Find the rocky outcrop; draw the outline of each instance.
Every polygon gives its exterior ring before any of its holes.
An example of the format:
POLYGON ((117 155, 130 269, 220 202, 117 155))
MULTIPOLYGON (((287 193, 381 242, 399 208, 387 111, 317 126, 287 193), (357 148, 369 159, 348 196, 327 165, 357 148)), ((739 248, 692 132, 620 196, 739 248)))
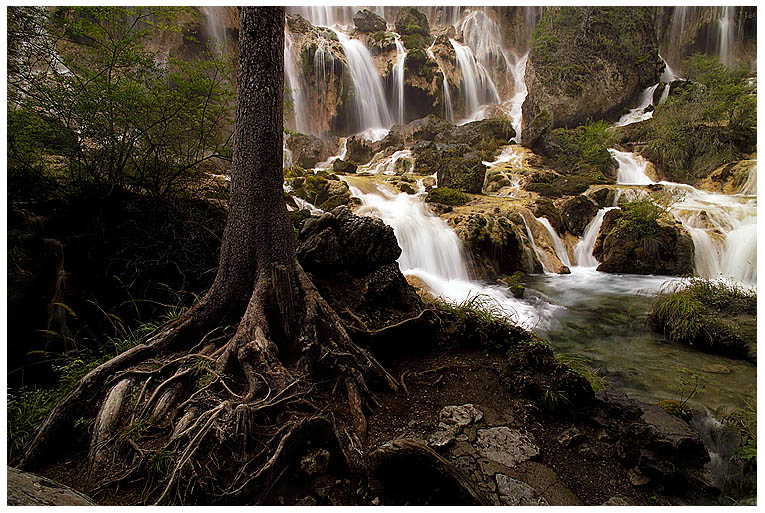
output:
POLYGON ((426 37, 430 35, 430 26, 426 15, 420 11, 413 7, 402 7, 399 11, 396 17, 395 24, 396 31, 402 35, 411 35, 418 34, 426 37))
MULTIPOLYGON (((287 185, 292 189, 292 194, 322 210, 330 210, 338 206, 351 204, 351 195, 348 185, 331 172, 321 171, 317 173, 307 172, 296 166, 285 168, 285 176, 287 185)), ((292 207, 299 207, 293 203, 292 207)))
POLYGON ((653 274, 679 276, 693 273, 695 254, 694 244, 688 232, 678 223, 662 219, 656 219, 645 221, 628 216, 619 208, 606 213, 592 255, 601 262, 597 269, 602 272, 640 274, 653 274))
POLYGON ((524 143, 539 135, 540 127, 527 132, 526 127, 538 124, 537 115, 549 116, 549 127, 572 127, 583 124, 587 119, 609 119, 615 117, 646 87, 657 82, 663 65, 658 55, 653 16, 649 7, 563 7, 547 11, 537 25, 531 45, 525 78, 529 93, 523 105, 524 143))
POLYGON ((581 237, 584 233, 586 227, 596 214, 598 209, 594 203, 584 195, 579 195, 571 198, 563 204, 562 213, 563 220, 566 228, 571 234, 581 237))
POLYGON ((312 168, 318 163, 326 160, 337 153, 338 140, 335 138, 321 139, 312 135, 297 133, 291 133, 285 137, 285 144, 292 153, 294 163, 305 169, 312 168))
POLYGON ((354 14, 353 19, 355 26, 360 32, 367 33, 382 31, 386 31, 386 23, 384 19, 367 9, 362 9, 354 14))
POLYGON ((91 499, 71 488, 55 481, 13 468, 8 466, 7 477, 7 506, 92 506, 96 505, 91 499))

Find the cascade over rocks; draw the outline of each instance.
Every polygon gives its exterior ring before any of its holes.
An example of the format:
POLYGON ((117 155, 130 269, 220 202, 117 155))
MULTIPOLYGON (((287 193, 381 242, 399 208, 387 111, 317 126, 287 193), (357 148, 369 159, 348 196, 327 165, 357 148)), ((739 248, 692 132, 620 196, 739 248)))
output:
POLYGON ((659 219, 653 232, 649 234, 641 234, 630 228, 629 222, 620 209, 615 209, 606 213, 592 255, 601 262, 597 270, 611 273, 654 274, 680 276, 693 273, 695 266, 695 250, 691 235, 677 222, 672 222, 659 219))
POLYGON ((526 70, 525 80, 529 93, 523 104, 524 144, 531 143, 544 129, 545 123, 529 130, 532 126, 540 124, 536 118, 546 110, 550 127, 572 127, 583 124, 588 119, 610 119, 615 117, 646 87, 657 82, 663 65, 657 53, 658 46, 654 28, 652 11, 646 7, 563 7, 548 10, 536 27, 526 70))

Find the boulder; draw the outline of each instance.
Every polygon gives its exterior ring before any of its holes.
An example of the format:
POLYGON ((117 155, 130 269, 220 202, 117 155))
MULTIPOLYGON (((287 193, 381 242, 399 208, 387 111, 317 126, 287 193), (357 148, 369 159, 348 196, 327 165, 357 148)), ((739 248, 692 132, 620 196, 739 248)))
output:
POLYGON ((537 199, 532 207, 532 211, 535 217, 546 217, 555 231, 559 234, 563 233, 565 227, 563 218, 558 210, 550 199, 542 197, 537 199))
POLYGON ((313 173, 307 173, 303 176, 297 176, 287 182, 293 189, 294 195, 312 204, 316 207, 323 210, 330 210, 338 206, 351 204, 352 197, 348 185, 333 174, 325 171, 321 171, 315 174, 313 173))
POLYGON ((478 430, 475 445, 475 449, 481 456, 511 468, 538 455, 539 449, 532 434, 527 432, 502 426, 478 430))
POLYGON ((300 263, 306 270, 326 273, 341 268, 353 274, 366 274, 387 263, 394 263, 401 253, 393 229, 378 218, 353 215, 348 207, 341 206, 317 218, 311 218, 305 222, 299 235, 297 252, 300 263))
POLYGON ((549 505, 546 499, 538 494, 531 486, 521 481, 512 478, 504 474, 496 474, 497 490, 502 505, 511 506, 545 506, 549 505))
POLYGON ((583 236, 585 228, 595 216, 598 210, 595 204, 584 195, 578 195, 566 201, 563 205, 563 219, 566 229, 571 233, 579 237, 583 236))
POLYGON ((97 505, 91 499, 71 488, 55 481, 13 468, 8 466, 7 477, 7 506, 93 506, 97 505))
POLYGON ((430 29, 428 20, 426 15, 414 7, 402 7, 399 11, 396 17, 395 24, 396 31, 403 36, 417 34, 428 37, 430 34, 430 29))
POLYGON ((662 219, 647 222, 648 228, 640 222, 625 215, 621 209, 613 209, 606 214, 593 250, 593 256, 601 262, 597 269, 604 272, 638 274, 653 274, 679 276, 693 273, 695 266, 695 249, 691 236, 680 223, 662 219))
POLYGON ((600 7, 565 7, 546 11, 535 29, 526 69, 525 80, 529 93, 523 104, 524 144, 537 137, 546 124, 536 118, 543 111, 548 111, 551 127, 571 127, 583 124, 588 119, 611 119, 617 117, 624 107, 630 106, 644 88, 656 83, 664 65, 659 56, 653 13, 649 7, 600 7))
POLYGON ((363 9, 356 12, 353 17, 354 24, 359 31, 364 33, 368 33, 386 30, 386 23, 384 19, 368 9, 363 9))
POLYGON ((306 169, 315 167, 317 163, 329 159, 333 154, 332 144, 327 144, 319 138, 308 134, 292 133, 286 137, 285 143, 292 153, 294 163, 306 169))
POLYGON ((357 164, 349 160, 338 159, 333 162, 332 167, 333 171, 337 173, 344 174, 351 174, 355 173, 357 169, 357 164))
POLYGON ((369 162, 377 151, 379 151, 380 144, 374 143, 359 136, 353 136, 347 139, 347 147, 346 160, 351 161, 357 164, 365 164, 369 162))

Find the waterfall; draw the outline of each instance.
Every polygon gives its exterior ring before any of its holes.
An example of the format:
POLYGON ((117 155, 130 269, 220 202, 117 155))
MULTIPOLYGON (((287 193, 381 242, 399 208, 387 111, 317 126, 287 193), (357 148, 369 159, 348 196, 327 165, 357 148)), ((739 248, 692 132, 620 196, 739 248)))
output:
POLYGON ((287 12, 300 14, 305 19, 314 25, 320 25, 328 27, 335 25, 351 25, 353 22, 352 17, 356 9, 350 6, 296 6, 292 7, 287 7, 287 12))
POLYGON ((394 124, 388 107, 381 78, 376 68, 373 60, 368 50, 360 41, 351 39, 341 31, 334 29, 343 48, 354 88, 353 102, 356 109, 356 119, 359 130, 389 128, 394 124))
POLYGON ((499 94, 493 81, 482 64, 477 61, 470 47, 462 44, 450 38, 449 40, 455 51, 457 66, 462 75, 461 88, 464 92, 465 104, 463 118, 468 121, 480 119, 482 115, 480 109, 481 105, 492 103, 496 104, 500 102, 499 94))
POLYGON ((548 232, 552 241, 556 254, 556 255, 561 262, 568 267, 571 267, 569 256, 565 246, 557 233, 552 226, 547 218, 543 217, 537 217, 536 219, 548 232))
POLYGON ((397 111, 397 117, 396 122, 400 124, 404 124, 404 68, 407 52, 402 43, 400 37, 397 33, 393 33, 395 38, 396 50, 396 58, 393 70, 394 88, 397 111))
POLYGON ((729 67, 733 65, 733 44, 735 41, 735 33, 734 26, 731 20, 735 15, 736 8, 732 6, 717 6, 718 26, 718 43, 717 41, 718 54, 720 62, 729 67))
POLYGON ((737 195, 717 194, 699 190, 689 185, 666 182, 659 182, 677 194, 683 194, 683 199, 670 205, 670 211, 682 224, 692 237, 695 247, 697 272, 701 277, 709 278, 726 277, 748 286, 756 286, 757 276, 756 264, 757 252, 756 197, 737 195))
POLYGON ((510 116, 512 121, 512 125, 516 133, 514 141, 520 144, 521 140, 522 124, 522 106, 528 94, 528 90, 524 80, 528 57, 528 52, 524 56, 517 60, 514 66, 511 67, 511 71, 514 78, 514 96, 509 100, 510 108, 510 116))
POLYGON ((653 101, 653 95, 656 89, 660 84, 658 83, 645 89, 641 94, 638 106, 632 109, 627 113, 623 115, 615 125, 618 127, 625 126, 637 122, 646 120, 652 118, 653 114, 653 111, 645 112, 645 110, 653 101))
POLYGON ((413 158, 411 151, 406 149, 394 152, 391 156, 387 157, 381 152, 374 155, 374 156, 368 164, 360 167, 358 171, 363 171, 375 174, 392 175, 400 174, 398 162, 403 159, 407 159, 411 162, 413 158))
POLYGON ((540 326, 542 321, 548 318, 547 312, 556 307, 547 303, 525 301, 514 298, 501 287, 488 285, 470 280, 466 260, 460 240, 443 220, 429 212, 427 205, 418 197, 403 193, 393 194, 378 186, 375 192, 366 194, 351 184, 351 193, 362 200, 362 206, 357 213, 361 215, 375 215, 392 227, 402 251, 398 261, 402 273, 419 278, 434 295, 458 303, 480 294, 489 297, 504 311, 508 318, 529 329, 540 326))
POLYGON ((216 52, 220 55, 225 51, 227 40, 224 19, 225 11, 226 7, 220 6, 202 7, 200 8, 205 15, 205 24, 208 36, 212 40, 210 46, 215 48, 216 52))
POLYGON ((454 121, 453 109, 452 104, 450 90, 446 73, 440 61, 436 59, 432 49, 435 43, 435 38, 433 42, 426 50, 426 54, 437 63, 442 74, 443 82, 443 88, 445 113, 445 119, 451 123, 454 121))
POLYGON ((655 183, 644 173, 647 167, 648 161, 641 156, 634 153, 619 151, 613 148, 607 149, 611 155, 618 163, 617 178, 617 184, 632 185, 646 185, 655 183))
POLYGON ((755 163, 749 171, 747 180, 741 187, 738 192, 740 194, 750 196, 757 196, 757 166, 755 163))
POLYGON ((545 273, 555 273, 553 263, 548 255, 537 246, 524 211, 521 211, 521 217, 523 221, 529 241, 545 273))
POLYGON ((596 267, 599 263, 593 255, 593 251, 605 214, 617 207, 606 207, 599 210, 596 215, 585 228, 584 235, 576 245, 574 249, 574 254, 577 265, 583 267, 596 267))
POLYGON ((310 111, 306 103, 302 82, 302 78, 298 70, 293 41, 290 33, 285 27, 284 67, 294 114, 295 124, 295 130, 301 133, 309 133, 309 128, 306 119, 306 113, 310 111))

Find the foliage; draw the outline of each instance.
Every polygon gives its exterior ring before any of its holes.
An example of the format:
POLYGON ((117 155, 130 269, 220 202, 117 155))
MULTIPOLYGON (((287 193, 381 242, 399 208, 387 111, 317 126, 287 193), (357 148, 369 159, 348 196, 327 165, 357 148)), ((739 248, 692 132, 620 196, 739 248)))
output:
POLYGON ((464 205, 471 199, 469 195, 459 190, 447 187, 438 187, 429 191, 425 201, 430 202, 453 206, 464 205))
POLYGON ((712 57, 697 54, 686 61, 690 81, 673 85, 673 89, 668 99, 656 108, 652 120, 647 123, 645 138, 647 145, 645 154, 665 171, 670 179, 680 181, 691 181, 702 177, 723 164, 736 160, 743 154, 755 151, 756 143, 756 96, 751 94, 746 71, 729 69, 712 57))
POLYGON ((555 353, 555 360, 559 363, 568 367, 574 372, 586 379, 595 393, 604 390, 609 386, 605 379, 599 373, 600 369, 593 367, 591 360, 582 354, 566 353, 555 353))
POLYGON ((557 147, 555 158, 560 171, 575 173, 589 172, 593 171, 607 174, 613 167, 613 160, 608 150, 614 143, 614 139, 605 121, 595 121, 572 129, 560 128, 553 130, 549 135, 557 147))
POLYGON ((727 347, 732 354, 745 355, 750 350, 748 346, 756 343, 755 326, 752 326, 752 333, 748 333, 745 324, 740 321, 729 321, 724 318, 726 314, 731 313, 753 317, 756 315, 756 291, 744 288, 734 283, 718 280, 709 280, 695 278, 687 281, 671 283, 665 286, 661 294, 653 304, 649 317, 651 323, 662 330, 671 341, 677 341, 693 345, 727 347))
POLYGON ((742 434, 742 442, 736 451, 736 456, 743 461, 756 463, 757 433, 757 418, 756 401, 748 397, 745 401, 745 406, 734 410, 723 417, 723 421, 737 429, 742 434))
POLYGON ((11 178, 23 172, 54 175, 64 187, 79 189, 95 186, 109 193, 118 187, 160 198, 188 190, 205 171, 204 165, 214 157, 229 155, 234 88, 232 84, 233 63, 208 52, 199 60, 190 62, 164 56, 151 49, 151 39, 159 31, 177 31, 183 20, 194 15, 194 11, 179 8, 65 7, 48 9, 10 7, 8 18, 13 36, 12 64, 8 77, 9 103, 9 127, 25 129, 14 131, 8 147, 11 178), (61 169, 41 169, 40 153, 62 157, 61 169))
POLYGON ((678 417, 686 421, 690 421, 692 417, 692 411, 676 400, 667 399, 669 400, 663 400, 655 403, 671 415, 678 417))
POLYGON ((637 200, 625 203, 621 205, 622 215, 617 222, 617 228, 624 231, 629 234, 630 238, 640 241, 653 237, 658 233, 659 229, 658 221, 663 213, 663 209, 655 204, 650 198, 642 198, 637 200))
POLYGON ((684 367, 677 367, 676 370, 680 376, 679 384, 676 389, 679 395, 679 409, 682 410, 688 401, 703 391, 710 382, 707 378, 700 374, 697 370, 684 367))

